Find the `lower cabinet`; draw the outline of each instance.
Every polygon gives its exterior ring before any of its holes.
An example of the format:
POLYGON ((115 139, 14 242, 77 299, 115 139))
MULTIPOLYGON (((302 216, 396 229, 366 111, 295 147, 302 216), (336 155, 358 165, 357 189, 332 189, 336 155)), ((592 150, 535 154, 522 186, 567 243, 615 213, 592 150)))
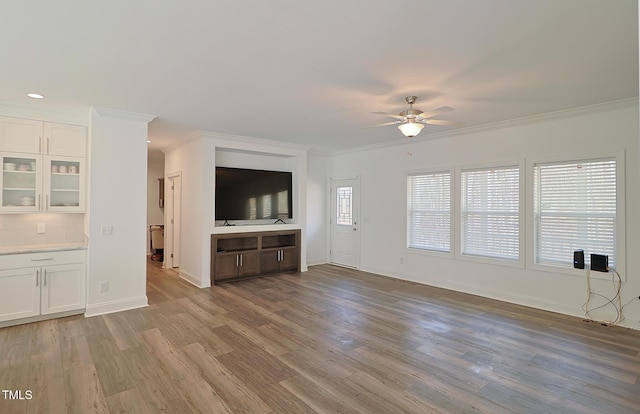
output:
POLYGON ((65 265, 45 267, 40 269, 41 275, 41 290, 40 294, 41 304, 41 314, 46 315, 74 310, 85 309, 86 305, 85 294, 85 264, 73 264, 71 265, 65 265))
POLYGON ((24 269, 18 269, 4 270, 0 271, 0 322, 16 319, 31 317, 40 315, 40 293, 39 276, 36 268, 26 268, 24 269))
POLYGON ((86 304, 85 295, 85 283, 86 275, 84 250, 44 253, 34 253, 0 256, 0 323, 10 321, 31 318, 25 322, 36 319, 41 316, 45 316, 73 312, 81 313, 85 308, 86 304))
POLYGON ((261 257, 261 273, 267 274, 268 273, 274 273, 292 271, 297 270, 298 266, 297 248, 293 247, 284 248, 275 250, 263 250, 261 257))
POLYGON ((220 254, 216 259, 215 270, 216 280, 221 281, 228 279, 257 275, 259 271, 259 266, 258 253, 249 251, 248 252, 228 253, 220 254))
POLYGON ((300 230, 283 230, 281 231, 255 232, 212 235, 211 266, 211 280, 212 284, 227 282, 245 278, 284 272, 300 271, 300 230))

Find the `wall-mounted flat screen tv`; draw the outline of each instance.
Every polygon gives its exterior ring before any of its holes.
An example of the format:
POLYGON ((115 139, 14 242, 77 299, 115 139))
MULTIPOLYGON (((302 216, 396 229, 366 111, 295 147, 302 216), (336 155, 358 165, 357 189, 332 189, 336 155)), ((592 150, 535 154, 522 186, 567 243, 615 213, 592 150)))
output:
POLYGON ((216 167, 215 194, 215 219, 220 221, 237 220, 243 220, 292 219, 292 173, 288 172, 222 167, 216 167))

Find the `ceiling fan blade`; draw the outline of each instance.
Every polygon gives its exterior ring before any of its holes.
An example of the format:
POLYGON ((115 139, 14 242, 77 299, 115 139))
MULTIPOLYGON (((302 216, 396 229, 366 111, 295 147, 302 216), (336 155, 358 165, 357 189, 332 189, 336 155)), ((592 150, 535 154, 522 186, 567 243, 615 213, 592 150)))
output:
POLYGON ((422 122, 432 125, 455 126, 460 126, 464 125, 463 123, 445 120, 433 119, 428 119, 422 122))
POLYGON ((372 125, 364 127, 362 128, 370 128, 375 127, 386 126, 390 125, 399 124, 403 122, 403 121, 398 120, 400 121, 394 121, 380 124, 372 125))
POLYGON ((404 120, 404 117, 400 116, 400 115, 383 112, 372 112, 372 114, 381 115, 392 117, 398 119, 404 120))
POLYGON ((421 113, 420 116, 423 118, 428 118, 445 113, 453 111, 455 109, 447 106, 443 106, 430 111, 421 113))

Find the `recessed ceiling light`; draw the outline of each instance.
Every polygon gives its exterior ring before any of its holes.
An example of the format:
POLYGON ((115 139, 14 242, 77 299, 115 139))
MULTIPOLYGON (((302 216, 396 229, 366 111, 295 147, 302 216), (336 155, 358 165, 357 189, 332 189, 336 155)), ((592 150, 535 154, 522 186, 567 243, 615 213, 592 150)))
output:
POLYGON ((36 93, 28 93, 27 96, 31 98, 38 99, 43 99, 44 97, 43 95, 36 93))
POLYGON ((151 143, 153 141, 147 140, 147 143, 151 143))

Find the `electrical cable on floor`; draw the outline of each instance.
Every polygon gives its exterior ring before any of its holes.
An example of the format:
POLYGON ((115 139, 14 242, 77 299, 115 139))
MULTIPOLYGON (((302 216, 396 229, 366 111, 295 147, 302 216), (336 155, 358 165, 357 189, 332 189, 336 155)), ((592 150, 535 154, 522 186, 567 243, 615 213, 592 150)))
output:
POLYGON ((586 302, 582 305, 582 308, 585 313, 585 317, 588 321, 589 319, 588 312, 589 314, 588 308, 591 298, 592 295, 590 283, 590 271, 591 270, 587 269, 587 298, 586 302))
POLYGON ((590 270, 587 270, 587 299, 582 308, 585 313, 586 321, 598 323, 604 326, 614 326, 620 323, 625 319, 622 312, 623 306, 621 302, 621 286, 622 282, 619 273, 615 270, 608 272, 617 275, 617 285, 615 279, 612 275, 612 281, 613 287, 616 293, 613 299, 591 291, 590 270), (612 321, 604 321, 594 320, 590 314, 594 311, 605 307, 612 304, 616 312, 616 318, 612 321), (606 300, 606 303, 593 309, 589 309, 589 305, 591 301, 591 297, 595 295, 606 300), (615 303, 616 299, 618 303, 615 303))
POLYGON ((621 312, 622 310, 623 309, 633 301, 637 299, 640 299, 640 297, 636 296, 633 297, 623 305, 622 306, 621 312))

